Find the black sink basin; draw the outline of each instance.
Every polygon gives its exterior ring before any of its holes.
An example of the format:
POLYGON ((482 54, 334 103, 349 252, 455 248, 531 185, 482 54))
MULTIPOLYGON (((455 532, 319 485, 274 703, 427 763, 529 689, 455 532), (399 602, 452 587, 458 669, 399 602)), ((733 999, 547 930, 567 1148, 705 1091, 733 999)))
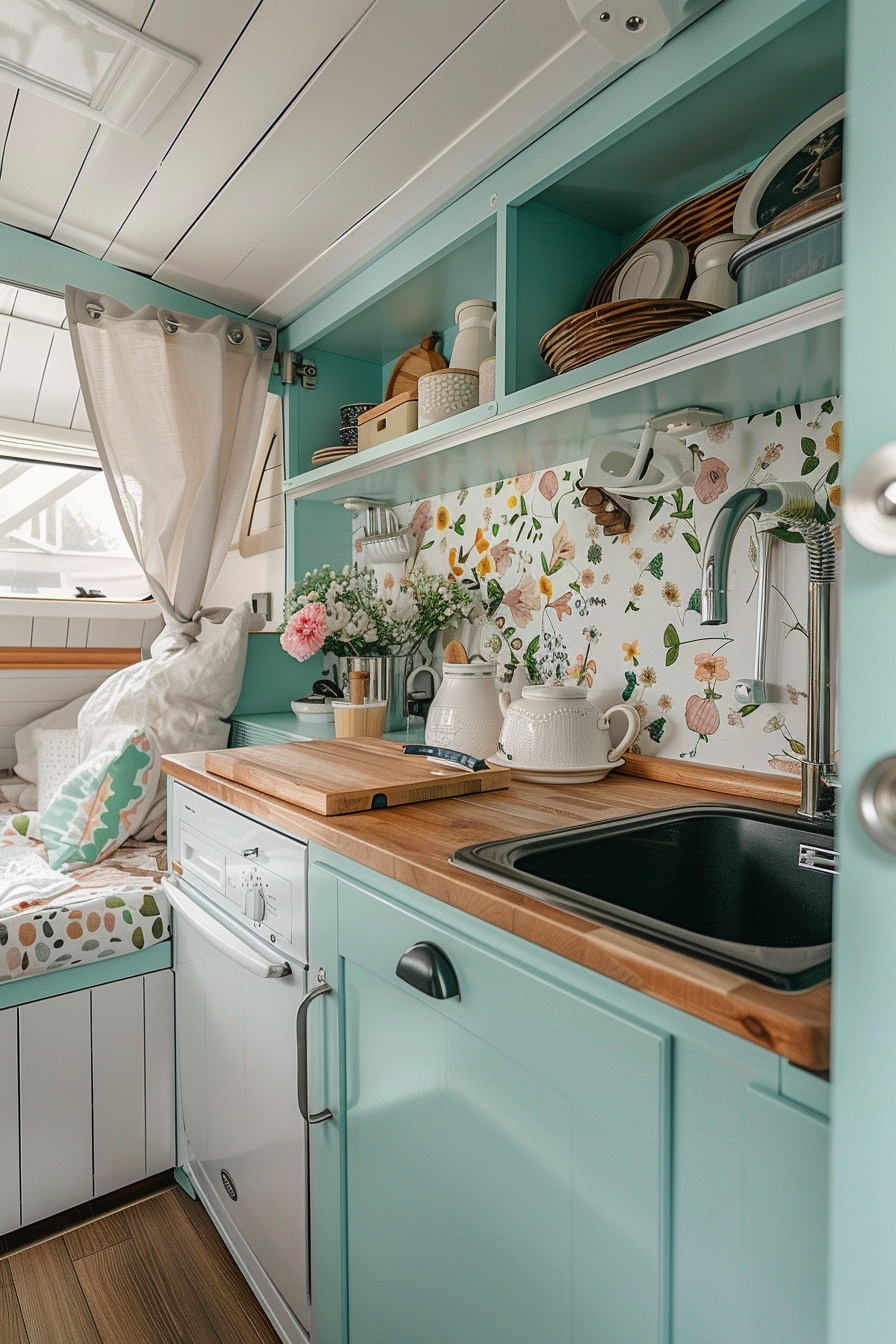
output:
POLYGON ((830 976, 833 867, 833 828, 784 813, 721 805, 703 805, 647 814, 511 840, 467 847, 456 852, 451 861, 551 904, 622 927, 738 971, 748 977, 784 990, 804 989, 830 976))

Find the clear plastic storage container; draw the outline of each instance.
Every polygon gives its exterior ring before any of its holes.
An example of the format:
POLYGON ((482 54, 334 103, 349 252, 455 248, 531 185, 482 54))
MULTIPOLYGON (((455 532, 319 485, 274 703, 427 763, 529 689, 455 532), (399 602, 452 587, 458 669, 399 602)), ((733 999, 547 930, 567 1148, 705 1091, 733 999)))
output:
POLYGON ((728 270, 737 283, 738 302, 742 303, 838 265, 841 259, 842 210, 842 202, 772 232, 754 238, 731 257, 728 270))

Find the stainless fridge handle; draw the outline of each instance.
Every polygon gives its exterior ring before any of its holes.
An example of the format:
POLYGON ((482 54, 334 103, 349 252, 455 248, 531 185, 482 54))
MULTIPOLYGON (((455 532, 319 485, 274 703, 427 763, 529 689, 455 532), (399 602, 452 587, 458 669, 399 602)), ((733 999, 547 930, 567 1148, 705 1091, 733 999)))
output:
POLYGON ((307 1019, 311 1003, 317 997, 331 992, 332 986, 327 983, 320 983, 306 995, 299 1007, 296 1020, 297 1056, 297 1101, 302 1117, 309 1125, 318 1124, 332 1117, 332 1111, 327 1108, 313 1114, 309 1114, 308 1105, 308 1085, 307 1070, 308 1064, 307 1019))

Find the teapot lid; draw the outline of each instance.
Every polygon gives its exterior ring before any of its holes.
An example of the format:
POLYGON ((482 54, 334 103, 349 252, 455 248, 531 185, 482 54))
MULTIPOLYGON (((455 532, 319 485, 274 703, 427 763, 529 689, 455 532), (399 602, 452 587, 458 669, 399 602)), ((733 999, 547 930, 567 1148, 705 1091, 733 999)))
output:
POLYGON ((522 688, 522 695, 524 699, 548 701, 581 700, 587 698, 587 688, 583 686, 563 684, 565 685, 527 685, 522 688))

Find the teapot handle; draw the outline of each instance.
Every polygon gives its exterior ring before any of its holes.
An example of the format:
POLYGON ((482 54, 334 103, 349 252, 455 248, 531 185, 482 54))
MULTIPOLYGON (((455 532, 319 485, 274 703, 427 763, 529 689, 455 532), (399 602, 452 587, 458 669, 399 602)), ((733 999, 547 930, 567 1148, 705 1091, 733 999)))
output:
POLYGON ((607 759, 609 763, 615 763, 620 760, 624 753, 628 749, 638 736, 641 730, 641 718, 631 706, 620 703, 609 708, 598 720, 598 727, 603 730, 608 728, 608 721, 611 716, 618 713, 624 715, 628 722, 628 728, 621 742, 609 751, 607 759))
POLYGON ((488 329, 490 342, 494 343, 496 339, 496 329, 498 317, 497 309, 492 315, 490 320, 488 329))

